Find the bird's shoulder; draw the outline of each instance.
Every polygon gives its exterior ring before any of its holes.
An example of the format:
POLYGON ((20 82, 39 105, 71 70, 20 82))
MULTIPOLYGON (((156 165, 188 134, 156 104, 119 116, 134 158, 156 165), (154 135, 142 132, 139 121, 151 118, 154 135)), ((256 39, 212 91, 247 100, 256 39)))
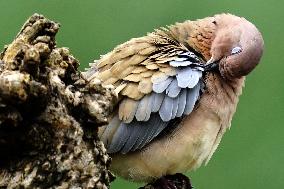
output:
POLYGON ((110 52, 104 55, 98 60, 97 59, 85 73, 86 78, 98 77, 105 85, 111 84, 115 86, 116 92, 120 95, 136 100, 139 100, 146 95, 152 92, 154 83, 164 80, 169 77, 177 75, 177 68, 181 66, 186 66, 187 62, 191 61, 194 63, 200 63, 205 61, 192 48, 190 50, 177 40, 174 35, 167 28, 162 28, 150 33, 143 37, 134 38, 120 45, 119 45, 110 52))

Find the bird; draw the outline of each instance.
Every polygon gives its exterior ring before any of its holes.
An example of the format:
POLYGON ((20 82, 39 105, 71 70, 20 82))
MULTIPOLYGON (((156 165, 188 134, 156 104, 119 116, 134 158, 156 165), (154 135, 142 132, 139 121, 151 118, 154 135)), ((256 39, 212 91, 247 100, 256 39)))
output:
POLYGON ((188 20, 154 30, 142 37, 134 38, 117 46, 110 52, 102 56, 91 64, 90 68, 85 71, 83 75, 89 81, 95 78, 99 79, 104 86, 112 85, 118 98, 118 102, 109 118, 109 123, 99 129, 99 137, 104 144, 112 159, 111 170, 114 174, 131 181, 138 182, 152 182, 164 176, 195 170, 208 162, 217 148, 225 131, 229 128, 245 83, 245 78, 260 62, 264 48, 264 43, 262 35, 255 25, 246 19, 229 13, 222 13, 201 19, 193 20, 188 20))

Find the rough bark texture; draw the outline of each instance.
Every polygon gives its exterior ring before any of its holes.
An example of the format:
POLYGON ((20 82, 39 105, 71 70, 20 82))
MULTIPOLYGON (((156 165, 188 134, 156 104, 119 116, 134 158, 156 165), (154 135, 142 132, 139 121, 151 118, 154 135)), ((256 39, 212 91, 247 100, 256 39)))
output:
POLYGON ((110 159, 103 145, 97 137, 97 127, 107 123, 107 117, 116 99, 112 89, 102 87, 99 81, 86 82, 78 70, 79 62, 70 54, 68 48, 56 48, 55 36, 59 28, 59 24, 49 20, 40 15, 36 14, 30 17, 12 43, 5 48, 0 57, 0 184, 0 188, 107 188, 113 177, 108 170, 110 159))

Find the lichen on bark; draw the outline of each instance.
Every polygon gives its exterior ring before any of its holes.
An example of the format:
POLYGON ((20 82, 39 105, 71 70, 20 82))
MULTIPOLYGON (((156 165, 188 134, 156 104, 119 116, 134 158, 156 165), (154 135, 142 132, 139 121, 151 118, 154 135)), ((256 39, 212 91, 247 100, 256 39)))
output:
POLYGON ((78 69, 79 63, 70 53, 68 49, 56 47, 55 36, 59 28, 59 24, 49 20, 41 15, 34 14, 26 22, 13 42, 5 48, 0 57, 0 183, 0 187, 6 188, 107 188, 113 177, 108 170, 110 159, 102 143, 97 136, 98 127, 107 123, 107 118, 113 108, 116 98, 111 87, 102 87, 100 81, 94 79, 88 82, 83 77, 78 69))

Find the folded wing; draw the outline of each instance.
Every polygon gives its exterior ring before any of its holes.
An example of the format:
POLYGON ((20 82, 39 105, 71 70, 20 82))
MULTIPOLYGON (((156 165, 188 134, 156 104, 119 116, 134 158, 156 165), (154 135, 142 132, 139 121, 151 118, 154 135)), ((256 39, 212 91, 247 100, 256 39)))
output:
POLYGON ((102 80, 103 84, 111 84, 115 86, 115 91, 122 97, 117 109, 117 113, 106 127, 101 131, 100 136, 107 148, 109 153, 125 153, 143 148, 163 131, 167 127, 169 127, 172 120, 179 118, 192 112, 202 90, 203 84, 202 75, 203 67, 202 69, 203 60, 174 39, 169 31, 165 30, 158 30, 144 37, 133 39, 119 46, 96 62, 89 70, 85 72, 85 78, 90 79, 96 77, 102 80))

